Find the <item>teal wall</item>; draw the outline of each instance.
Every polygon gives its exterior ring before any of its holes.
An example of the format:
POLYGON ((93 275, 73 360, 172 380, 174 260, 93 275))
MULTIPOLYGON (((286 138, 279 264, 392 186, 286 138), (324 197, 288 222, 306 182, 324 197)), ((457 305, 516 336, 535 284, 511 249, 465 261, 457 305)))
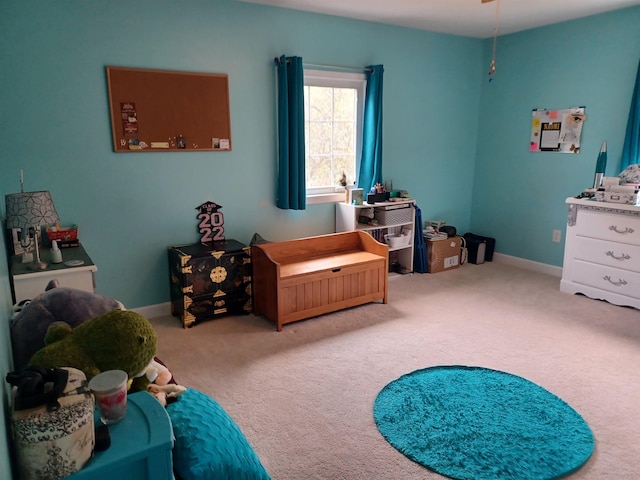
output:
MULTIPOLYGON (((497 69, 495 82, 483 81, 482 89, 471 223, 473 231, 497 237, 497 248, 501 253, 558 266, 562 265, 566 215, 565 199, 592 185, 597 156, 603 140, 608 142, 607 176, 620 174, 620 161, 633 87, 640 57, 640 6, 570 22, 500 37, 497 44, 497 69), (531 130, 531 112, 533 108, 562 109, 583 105, 588 118, 583 125, 581 151, 578 155, 528 151, 531 130), (552 243, 552 232, 555 228, 562 231, 562 243, 552 243)), ((484 65, 489 66, 492 42, 487 40, 484 45, 484 65)))
POLYGON ((469 227, 483 48, 481 40, 426 32, 230 1, 60 1, 1 2, 0 11, 0 37, 3 44, 0 117, 3 171, 0 187, 1 194, 19 191, 19 171, 23 168, 27 190, 49 189, 64 224, 78 223, 80 239, 97 265, 97 292, 117 298, 130 308, 166 302, 169 298, 166 246, 198 241, 196 206, 209 199, 224 206, 226 236, 248 243, 254 232, 274 241, 334 231, 334 205, 315 205, 302 212, 281 211, 275 207, 275 71, 272 58, 281 54, 301 55, 307 62, 362 66, 377 63, 385 65, 384 142, 384 176, 416 197, 426 216, 446 217, 452 224, 469 227), (227 73, 229 78, 233 152, 142 153, 114 153, 112 149, 105 70, 106 65, 227 73), (460 112, 465 112, 468 121, 460 122, 460 112))
MULTIPOLYGON (((11 475, 9 449, 9 431, 7 427, 10 420, 9 414, 10 394, 10 385, 4 381, 8 372, 12 371, 12 364, 9 328, 9 322, 5 320, 10 318, 12 301, 11 302, 10 285, 6 257, 0 254, 0 383, 0 478, 5 479, 10 479, 11 475)), ((5 243, 4 236, 0 234, 0 252, 5 252, 5 243)))
MULTIPOLYGON (((308 62, 347 65, 383 64, 385 68, 384 103, 384 176, 416 198, 425 218, 444 219, 461 230, 496 236, 498 252, 560 267, 563 245, 551 242, 552 229, 565 229, 564 199, 591 184, 599 145, 605 138, 609 144, 609 175, 617 174, 631 92, 640 51, 640 6, 499 38, 496 79, 489 85, 487 78, 492 42, 222 0, 178 2, 168 0, 0 2, 0 137, 1 157, 0 197, 19 190, 19 170, 24 170, 27 190, 50 189, 64 224, 79 223, 81 239, 98 266, 97 283, 99 293, 118 298, 131 308, 165 302, 169 300, 166 246, 197 241, 195 207, 207 199, 222 203, 227 236, 247 243, 255 231, 274 241, 333 231, 334 205, 314 205, 302 212, 280 211, 274 205, 275 152, 274 57, 281 54, 300 55, 308 62), (104 66, 108 65, 224 73, 229 75, 233 152, 114 154, 112 148, 104 66), (531 108, 565 108, 584 104, 588 115, 579 156, 528 152, 531 108)), ((6 263, 0 259, 0 314, 8 315, 10 304, 6 263)), ((0 356, 2 377, 11 368, 7 347, 0 356)), ((0 330, 0 345, 9 345, 6 324, 0 330)), ((7 456, 6 440, 0 435, 0 454, 7 456)), ((0 462, 0 478, 8 478, 4 471, 6 462, 0 462)))

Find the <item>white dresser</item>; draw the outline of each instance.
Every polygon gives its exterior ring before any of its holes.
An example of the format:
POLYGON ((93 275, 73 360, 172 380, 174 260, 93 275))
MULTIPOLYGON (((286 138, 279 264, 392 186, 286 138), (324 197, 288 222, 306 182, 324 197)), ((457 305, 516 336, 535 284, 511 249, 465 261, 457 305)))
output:
POLYGON ((601 299, 617 305, 631 306, 640 309, 640 206, 600 202, 583 199, 567 198, 568 218, 564 256, 563 270, 560 291, 573 294, 580 293, 595 299, 601 299))
MULTIPOLYGON (((95 280, 94 276, 97 268, 82 246, 75 247, 62 249, 63 260, 67 263, 54 264, 50 263, 45 270, 30 270, 28 264, 22 264, 19 256, 11 256, 10 263, 11 281, 13 286, 14 302, 18 303, 23 300, 32 299, 44 292, 46 287, 51 280, 58 280, 60 286, 74 288, 95 293, 95 280)), ((50 262, 50 249, 45 247, 40 249, 41 258, 46 262, 50 262)))

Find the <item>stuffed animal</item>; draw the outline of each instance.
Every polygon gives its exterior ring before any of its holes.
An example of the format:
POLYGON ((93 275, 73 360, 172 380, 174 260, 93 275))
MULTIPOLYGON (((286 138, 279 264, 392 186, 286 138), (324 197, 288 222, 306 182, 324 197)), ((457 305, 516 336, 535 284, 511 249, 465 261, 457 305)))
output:
POLYGON ((53 281, 47 286, 45 291, 24 305, 22 301, 18 312, 11 321, 10 328, 14 365, 14 370, 20 370, 26 366, 32 356, 39 350, 45 346, 44 340, 48 327, 55 322, 62 321, 74 328, 99 315, 118 309, 124 310, 124 307, 119 301, 93 293, 73 288, 59 287, 57 281, 53 281))
POLYGON ((163 364, 158 360, 155 357, 144 370, 135 376, 136 378, 146 376, 149 382, 154 383, 160 386, 166 385, 170 383, 175 383, 172 375, 169 369, 163 364))
POLYGON ((176 384, 172 374, 168 368, 158 360, 154 358, 145 370, 144 374, 151 383, 147 387, 147 391, 152 395, 165 407, 169 404, 177 400, 179 396, 186 391, 186 387, 176 384))
POLYGON ((181 395, 186 391, 186 387, 181 385, 173 384, 163 385, 151 384, 147 386, 147 391, 153 395, 161 404, 166 407, 168 403, 175 401, 181 395))
POLYGON ((130 392, 145 390, 150 382, 146 375, 136 378, 139 373, 145 371, 156 353, 157 336, 153 327, 147 319, 132 311, 113 310, 89 320, 73 329, 65 323, 55 323, 50 326, 45 337, 45 346, 33 355, 28 364, 49 368, 67 366, 82 370, 89 380, 99 373, 108 370, 122 370, 126 372, 133 383, 130 388, 130 392))

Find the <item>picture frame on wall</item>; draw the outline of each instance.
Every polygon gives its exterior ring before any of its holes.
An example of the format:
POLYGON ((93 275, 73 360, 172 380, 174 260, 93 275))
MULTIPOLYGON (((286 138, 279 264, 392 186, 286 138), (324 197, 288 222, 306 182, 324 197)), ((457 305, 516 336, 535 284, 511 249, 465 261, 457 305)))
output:
POLYGON ((11 242, 11 250, 13 253, 13 255, 20 255, 30 252, 34 250, 34 244, 32 239, 30 243, 26 248, 22 246, 21 240, 21 228, 14 228, 9 230, 11 230, 11 234, 10 238, 11 242))
POLYGON ((529 148, 529 152, 549 152, 578 154, 580 151, 580 146, 583 122, 587 119, 584 106, 565 109, 555 109, 551 110, 543 109, 533 109, 532 113, 531 134, 529 148))
POLYGON ((349 202, 347 203, 354 205, 363 205, 364 199, 364 189, 360 188, 354 188, 348 190, 349 194, 349 202))

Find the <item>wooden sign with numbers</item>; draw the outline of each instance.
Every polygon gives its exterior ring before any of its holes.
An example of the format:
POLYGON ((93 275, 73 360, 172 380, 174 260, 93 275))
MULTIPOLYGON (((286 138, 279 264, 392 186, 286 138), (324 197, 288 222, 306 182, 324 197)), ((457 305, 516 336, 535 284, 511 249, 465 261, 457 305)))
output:
POLYGON ((202 204, 195 208, 200 212, 197 216, 199 223, 198 225, 201 236, 200 243, 209 243, 215 241, 222 241, 225 239, 224 234, 224 217, 222 213, 218 211, 222 206, 210 201, 202 204))

